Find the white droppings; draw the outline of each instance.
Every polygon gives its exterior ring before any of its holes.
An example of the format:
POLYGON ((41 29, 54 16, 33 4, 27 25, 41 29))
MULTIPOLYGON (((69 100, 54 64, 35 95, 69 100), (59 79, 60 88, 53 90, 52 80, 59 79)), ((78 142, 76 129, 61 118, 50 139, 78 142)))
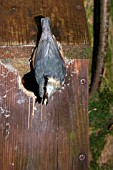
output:
POLYGON ((6 113, 10 113, 10 111, 6 109, 5 111, 6 113))
POLYGON ((14 162, 10 162, 10 165, 14 166, 14 162))
POLYGON ((54 97, 52 95, 51 98, 52 102, 54 99, 54 97))
POLYGON ((2 97, 5 98, 7 97, 7 94, 6 94, 2 97))
POLYGON ((19 99, 21 100, 17 100, 18 105, 19 104, 21 104, 25 103, 26 99, 19 99))
POLYGON ((44 102, 45 105, 47 105, 48 99, 45 99, 44 102))
POLYGON ((0 107, 0 113, 2 114, 6 113, 10 113, 10 111, 5 108, 0 107))
POLYGON ((16 79, 12 79, 12 80, 9 81, 12 82, 16 81, 16 79))
POLYGON ((70 73, 74 74, 77 74, 78 72, 78 70, 75 70, 70 73))
POLYGON ((6 90, 6 94, 7 93, 12 90, 13 90, 17 87, 13 87, 8 90, 6 90))
POLYGON ((8 118, 12 115, 8 114, 5 114, 4 117, 6 118, 8 118))
POLYGON ((9 129, 10 127, 10 123, 6 123, 6 127, 7 125, 9 129))
POLYGON ((9 131, 7 128, 5 131, 8 135, 9 131))
POLYGON ((74 63, 73 62, 76 60, 72 59, 65 59, 66 64, 70 65, 74 63))
POLYGON ((9 77, 8 76, 8 75, 10 71, 6 72, 8 73, 2 72, 2 74, 1 74, 3 78, 9 77))
POLYGON ((34 106, 34 109, 35 111, 38 110, 37 107, 34 106))
POLYGON ((8 74, 10 70, 12 72, 15 71, 17 70, 9 63, 5 63, 5 67, 9 70, 8 72, 8 74))
POLYGON ((59 93, 62 93, 62 90, 59 90, 59 93))
POLYGON ((63 90, 66 88, 63 86, 60 88, 63 90))
POLYGON ((7 131, 7 134, 5 138, 6 141, 9 135, 9 131, 7 129, 6 133, 7 131))
POLYGON ((71 85, 69 84, 71 83, 67 83, 67 86, 71 85))
POLYGON ((1 106, 0 108, 0 112, 1 114, 5 113, 5 111, 1 106))
POLYGON ((48 113, 49 116, 52 116, 50 115, 52 114, 48 113))

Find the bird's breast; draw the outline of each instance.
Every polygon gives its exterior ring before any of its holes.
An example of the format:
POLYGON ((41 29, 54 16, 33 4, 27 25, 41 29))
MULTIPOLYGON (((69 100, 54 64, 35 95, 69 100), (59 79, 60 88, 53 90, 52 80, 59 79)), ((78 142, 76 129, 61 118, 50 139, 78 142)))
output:
POLYGON ((47 90, 48 96, 49 98, 56 90, 57 89, 61 88, 60 87, 60 81, 56 79, 55 80, 52 76, 51 78, 48 78, 47 86, 47 90))

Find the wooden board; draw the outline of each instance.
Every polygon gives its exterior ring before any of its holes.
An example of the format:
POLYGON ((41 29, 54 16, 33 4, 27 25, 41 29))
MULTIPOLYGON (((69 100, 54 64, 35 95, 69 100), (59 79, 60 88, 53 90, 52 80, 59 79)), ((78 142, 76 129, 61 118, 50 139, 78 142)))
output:
POLYGON ((10 0, 1 0, 0 3, 0 68, 0 170, 76 170, 89 170, 88 151, 89 144, 88 135, 88 59, 84 59, 89 57, 89 41, 88 32, 83 0, 62 0, 58 1, 54 0, 10 0), (38 104, 35 104, 35 99, 33 94, 25 90, 19 80, 20 80, 23 75, 29 71, 29 64, 28 59, 31 57, 32 51, 36 44, 37 38, 40 32, 37 28, 36 18, 40 15, 42 15, 50 18, 51 24, 52 32, 61 43, 63 47, 65 58, 70 58, 73 60, 68 60, 67 65, 67 74, 65 83, 61 90, 57 92, 51 97, 47 106, 42 106, 38 104))
POLYGON ((87 25, 84 7, 83 2, 83 0, 59 0, 61 1, 53 0, 21 0, 16 0, 18 1, 12 0, 1 0, 0 3, 0 46, 19 45, 26 45, 31 44, 31 45, 36 42, 37 28, 34 17, 35 18, 36 16, 43 15, 44 17, 48 17, 52 20, 51 21, 52 32, 61 43, 65 43, 80 44, 89 44, 88 33, 87 25))
POLYGON ((18 72, 12 69, 9 65, 7 66, 1 63, 0 64, 0 120, 0 169, 3 170, 76 170, 88 170, 89 167, 88 160, 88 111, 87 113, 88 108, 88 59, 77 59, 68 61, 67 68, 67 74, 66 78, 65 83, 61 90, 55 93, 50 99, 48 105, 41 108, 41 105, 37 104, 34 105, 34 99, 33 95, 27 94, 19 84, 18 72), (41 119, 41 109, 42 111, 42 122, 41 119))
POLYGON ((0 58, 23 58, 21 57, 29 58, 32 52, 32 50, 36 44, 37 39, 37 35, 40 31, 37 27, 37 20, 36 18, 40 15, 50 18, 51 22, 51 26, 52 32, 56 37, 57 40, 62 44, 64 52, 66 58, 86 58, 90 55, 87 55, 89 46, 89 40, 88 31, 85 12, 83 2, 83 0, 62 0, 58 1, 54 0, 23 0, 17 0, 15 3, 15 0, 7 1, 9 0, 1 0, 0 5, 0 58))

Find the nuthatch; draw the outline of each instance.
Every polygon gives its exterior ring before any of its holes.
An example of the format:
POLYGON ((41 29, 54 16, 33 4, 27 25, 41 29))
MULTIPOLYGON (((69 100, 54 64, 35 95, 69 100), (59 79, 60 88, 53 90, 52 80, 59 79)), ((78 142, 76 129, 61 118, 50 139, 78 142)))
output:
POLYGON ((42 103, 43 103, 47 104, 48 100, 48 99, 56 90, 60 88, 63 83, 65 78, 66 70, 65 63, 62 54, 55 38, 52 34, 50 26, 50 19, 48 18, 42 18, 41 20, 42 32, 41 36, 35 56, 33 63, 35 77, 37 82, 39 86, 39 95, 42 99, 42 103))

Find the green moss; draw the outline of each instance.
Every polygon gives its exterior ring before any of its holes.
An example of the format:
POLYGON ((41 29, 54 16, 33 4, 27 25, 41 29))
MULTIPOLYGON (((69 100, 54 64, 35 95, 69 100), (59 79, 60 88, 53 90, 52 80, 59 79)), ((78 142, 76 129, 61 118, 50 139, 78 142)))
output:
POLYGON ((89 120, 90 126, 92 129, 92 133, 90 137, 90 147, 92 155, 91 168, 93 170, 101 170, 101 169, 98 164, 98 160, 102 150, 103 150, 105 143, 105 138, 108 133, 111 133, 112 135, 112 131, 109 132, 108 127, 111 121, 112 119, 113 121, 113 114, 111 110, 111 108, 113 105, 113 95, 110 91, 109 88, 105 87, 101 90, 101 91, 91 98, 89 102, 89 120))
MULTIPOLYGON (((113 134, 113 130, 108 131, 107 129, 110 123, 113 123, 113 110, 112 112, 113 104, 113 59, 112 60, 113 52, 113 39, 112 35, 113 19, 113 0, 110 0, 110 18, 109 39, 107 52, 106 59, 106 69, 102 84, 99 93, 97 93, 89 99, 89 117, 90 129, 92 129, 91 135, 90 138, 90 147, 92 155, 92 159, 91 163, 90 170, 109 170, 113 169, 113 162, 111 163, 107 162, 107 164, 102 167, 99 166, 98 161, 100 155, 102 151, 105 144, 105 138, 108 133, 113 134)), ((90 0, 85 0, 84 2, 85 4, 86 14, 88 25, 90 39, 92 51, 93 51, 93 2, 90 0)), ((92 61, 90 60, 89 65, 90 71, 89 69, 89 74, 91 74, 91 65, 92 61)), ((92 55, 91 58, 92 60, 92 55)))
POLYGON ((107 164, 101 167, 101 170, 113 170, 113 162, 111 161, 110 160, 107 164))
POLYGON ((85 5, 86 15, 88 26, 89 34, 91 45, 92 48, 93 44, 93 2, 90 0, 85 0, 84 3, 85 5))
POLYGON ((76 135, 75 131, 71 130, 69 134, 69 137, 72 148, 72 159, 75 160, 76 158, 76 149, 77 149, 75 144, 76 142, 76 135))
POLYGON ((91 57, 91 48, 89 47, 87 47, 83 49, 83 54, 84 58, 89 58, 90 55, 91 57))
POLYGON ((70 141, 74 141, 73 140, 75 141, 76 135, 74 131, 70 131, 69 137, 70 141))
POLYGON ((99 166, 97 161, 98 161, 100 155, 103 148, 105 144, 105 137, 107 133, 106 131, 101 131, 99 134, 94 132, 93 133, 90 138, 90 147, 92 155, 93 160, 92 158, 91 163, 92 170, 100 169, 99 168, 99 166))
POLYGON ((91 110, 90 114, 89 115, 90 122, 90 126, 95 128, 98 129, 96 128, 101 129, 105 129, 106 127, 106 123, 109 122, 109 121, 113 115, 111 111, 110 112, 110 107, 112 103, 113 105, 113 95, 108 88, 103 89, 101 92, 98 93, 94 96, 92 98, 89 103, 89 110, 91 110))
POLYGON ((103 84, 105 85, 105 83, 107 87, 113 92, 113 72, 112 74, 113 70, 112 57, 111 59, 112 55, 111 50, 108 45, 106 60, 106 76, 103 80, 103 84))
POLYGON ((113 0, 110 0, 110 15, 112 18, 112 23, 113 21, 113 0))

